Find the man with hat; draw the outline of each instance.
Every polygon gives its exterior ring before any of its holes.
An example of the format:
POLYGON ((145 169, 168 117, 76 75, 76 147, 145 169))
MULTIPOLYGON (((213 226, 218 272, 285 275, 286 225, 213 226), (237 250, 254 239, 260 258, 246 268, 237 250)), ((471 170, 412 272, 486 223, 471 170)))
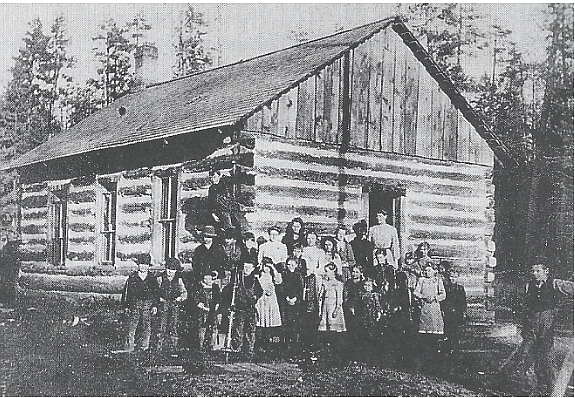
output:
POLYGON ((150 254, 146 254, 135 257, 134 261, 137 265, 137 270, 129 276, 125 284, 122 295, 122 305, 125 307, 127 316, 127 337, 124 349, 116 352, 132 352, 135 348, 136 332, 139 325, 141 332, 139 339, 139 348, 144 351, 149 349, 149 345, 151 332, 151 316, 156 314, 157 310, 158 292, 158 284, 157 279, 153 277, 149 271, 151 259, 150 254))
POLYGON ((368 240, 373 244, 374 253, 379 250, 384 252, 385 258, 388 264, 391 265, 398 261, 400 254, 399 240, 397 231, 394 226, 387 224, 387 218, 388 212, 384 209, 380 209, 376 215, 378 224, 369 228, 368 240))
POLYGON ((157 279, 159 290, 159 325, 157 345, 158 351, 165 347, 166 343, 170 343, 170 349, 173 351, 177 350, 178 344, 178 332, 180 304, 187 299, 188 295, 185 285, 181 278, 177 273, 182 270, 180 261, 176 258, 167 258, 165 266, 165 270, 157 279))
POLYGON ((217 236, 214 226, 208 225, 204 227, 202 234, 203 243, 195 249, 192 257, 192 261, 194 280, 195 285, 199 284, 202 279, 203 275, 209 274, 215 270, 217 274, 216 278, 223 278, 223 266, 226 260, 226 256, 224 251, 220 244, 214 241, 217 236))

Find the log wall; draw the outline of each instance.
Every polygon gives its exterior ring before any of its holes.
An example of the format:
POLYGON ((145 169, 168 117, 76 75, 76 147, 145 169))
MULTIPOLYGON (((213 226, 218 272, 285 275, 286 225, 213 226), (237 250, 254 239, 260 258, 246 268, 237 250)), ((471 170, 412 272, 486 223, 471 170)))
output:
POLYGON ((456 108, 444 92, 393 30, 387 29, 349 51, 350 67, 346 72, 343 55, 283 95, 264 105, 262 109, 246 120, 245 131, 260 132, 284 138, 292 138, 321 143, 342 143, 344 106, 349 103, 350 119, 350 147, 415 156, 426 158, 488 165, 493 166, 493 153, 486 143, 456 108), (347 72, 350 83, 349 93, 344 90, 344 76, 347 72))
POLYGON ((449 260, 462 274, 462 280, 471 296, 484 296, 486 245, 491 239, 493 227, 491 168, 485 166, 428 160, 406 156, 355 150, 342 154, 333 146, 298 143, 261 134, 256 140, 254 163, 257 190, 254 203, 257 210, 247 216, 251 226, 259 234, 263 234, 268 226, 278 224, 285 227, 292 218, 300 216, 309 227, 315 229, 321 234, 332 234, 338 223, 342 223, 349 228, 360 219, 368 219, 365 188, 373 186, 404 189, 405 193, 402 203, 403 219, 402 254, 425 239, 433 246, 433 258, 449 260))

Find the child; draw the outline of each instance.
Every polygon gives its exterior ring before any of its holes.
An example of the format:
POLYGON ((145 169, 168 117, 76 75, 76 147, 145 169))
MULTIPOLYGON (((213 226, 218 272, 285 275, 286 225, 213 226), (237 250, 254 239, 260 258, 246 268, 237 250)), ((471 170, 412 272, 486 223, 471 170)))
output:
POLYGON ((235 351, 243 351, 249 356, 254 355, 254 350, 256 335, 256 331, 257 313, 255 305, 263 293, 260 285, 255 275, 257 271, 252 263, 244 263, 242 273, 238 270, 234 270, 232 276, 233 283, 228 284, 222 292, 222 305, 229 316, 230 306, 235 282, 235 292, 234 315, 232 321, 232 325, 231 348, 235 351), (247 343, 245 346, 244 341, 247 343))
POLYGON ((296 258, 292 257, 288 257, 286 261, 286 270, 282 273, 281 296, 280 305, 282 320, 284 326, 286 351, 291 351, 293 348, 293 344, 297 344, 299 340, 299 333, 300 311, 302 306, 303 282, 303 277, 297 268, 298 262, 296 258))
POLYGON ((353 344, 359 343, 360 340, 357 333, 357 319, 356 308, 358 303, 360 290, 363 288, 363 282, 364 280, 361 267, 356 265, 351 268, 351 278, 345 281, 343 291, 343 302, 344 316, 350 340, 353 344))
POLYGON ((457 345, 459 340, 459 327, 465 323, 465 316, 467 308, 466 295, 464 287, 457 283, 458 275, 457 271, 451 268, 448 273, 448 278, 445 282, 445 286, 446 296, 445 300, 441 302, 441 307, 444 319, 444 326, 445 336, 447 340, 448 353, 452 353, 454 349, 457 345))
POLYGON ((214 282, 215 273, 208 272, 204 274, 202 279, 194 296, 197 309, 196 316, 196 321, 198 329, 198 348, 203 351, 205 348, 214 349, 217 337, 217 320, 216 313, 219 307, 220 299, 220 292, 218 284, 214 282))
MULTIPOLYGON (((317 276, 310 267, 304 267, 303 271, 305 275, 303 279, 303 290, 301 319, 302 331, 302 341, 304 344, 306 349, 311 352, 315 349, 319 319, 318 315, 319 309, 319 299, 318 295, 319 291, 317 276)), ((294 249, 294 254, 297 252, 294 249)))
POLYGON ((257 278, 263 291, 262 295, 258 300, 256 304, 256 308, 258 315, 258 320, 257 325, 260 329, 263 344, 259 345, 263 348, 266 348, 267 344, 270 340, 275 329, 282 325, 281 316, 276 291, 276 285, 282 284, 282 275, 275 269, 272 258, 267 257, 263 257, 261 267, 261 273, 257 278))
MULTIPOLYGON (((444 334, 444 324, 440 306, 440 302, 444 300, 446 296, 445 289, 440 277, 436 276, 434 268, 429 264, 425 269, 425 276, 420 278, 417 283, 414 292, 415 297, 421 300, 421 306, 419 324, 419 333, 421 340, 420 354, 422 355, 425 362, 429 362, 431 354, 437 351, 439 338, 444 334)), ((419 365, 423 365, 420 361, 419 365)))
POLYGON ((157 338, 157 350, 161 351, 164 346, 167 339, 169 336, 170 350, 177 350, 178 346, 178 332, 180 304, 187 299, 188 295, 185 285, 181 278, 177 273, 182 268, 179 260, 175 258, 167 258, 165 271, 157 279, 159 287, 159 316, 160 320, 157 338))
POLYGON ((303 246, 299 244, 296 243, 293 248, 293 257, 296 261, 297 265, 297 269, 304 278, 307 274, 307 265, 306 261, 303 257, 303 246))
POLYGON ((141 334, 139 337, 139 349, 145 351, 149 349, 151 330, 151 316, 157 314, 158 288, 157 281, 149 271, 151 259, 149 254, 135 259, 137 266, 137 271, 130 275, 127 280, 122 295, 122 304, 126 308, 127 318, 127 337, 124 349, 114 352, 132 352, 135 348, 136 331, 140 326, 141 334))
MULTIPOLYGON (((319 295, 320 321, 318 331, 322 332, 327 344, 328 350, 332 340, 336 340, 336 336, 333 332, 338 334, 346 331, 346 327, 343 310, 343 283, 336 279, 336 264, 330 263, 324 267, 324 279, 321 286, 319 295)), ((340 341, 334 342, 337 344, 340 341)))
POLYGON ((359 323, 359 333, 362 337, 363 342, 367 344, 367 349, 374 349, 373 345, 376 341, 379 330, 379 322, 382 316, 383 312, 379 296, 379 294, 374 291, 374 282, 370 279, 363 280, 363 287, 360 291, 356 306, 359 323))

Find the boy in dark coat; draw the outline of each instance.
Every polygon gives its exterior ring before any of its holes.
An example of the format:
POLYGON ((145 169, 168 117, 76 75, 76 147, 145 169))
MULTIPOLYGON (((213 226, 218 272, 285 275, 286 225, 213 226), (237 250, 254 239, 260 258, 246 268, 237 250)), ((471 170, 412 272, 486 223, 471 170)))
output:
POLYGON ((293 345, 299 343, 300 323, 300 311, 302 306, 303 286, 303 277, 297 268, 298 264, 297 258, 289 257, 286 261, 286 268, 282 273, 282 283, 280 289, 279 301, 281 313, 282 323, 284 327, 286 350, 289 351, 293 349, 293 345))
POLYGON ((244 351, 247 355, 252 356, 254 352, 256 336, 256 329, 257 313, 255 305, 258 300, 263 294, 263 290, 255 276, 257 271, 252 263, 245 263, 243 267, 243 273, 236 269, 232 274, 232 279, 230 283, 223 288, 222 295, 221 313, 228 315, 228 321, 231 317, 232 325, 231 348, 236 352, 244 351), (232 307, 232 298, 235 289, 235 302, 232 307), (233 312, 233 317, 229 316, 233 312))
POLYGON ((181 265, 179 260, 175 258, 169 258, 166 262, 166 270, 157 279, 159 290, 159 324, 157 344, 158 351, 161 351, 169 337, 170 350, 177 350, 178 346, 178 332, 180 309, 181 303, 187 299, 188 295, 187 290, 181 278, 177 273, 181 270, 181 265))
POLYGON ((465 319, 467 308, 466 293, 464 287, 457 283, 458 275, 456 270, 450 269, 447 274, 449 278, 446 278, 444 286, 446 291, 446 296, 445 300, 441 302, 441 306, 444 322, 444 333, 447 343, 448 352, 453 352, 459 341, 459 328, 465 323, 465 319))
POLYGON ((198 333, 198 345, 200 350, 207 349, 213 349, 216 343, 217 331, 217 319, 216 314, 220 304, 220 290, 218 284, 214 283, 213 278, 214 275, 210 272, 206 272, 203 277, 194 295, 194 300, 196 307, 196 322, 198 333))
POLYGON ((153 277, 149 270, 151 258, 147 255, 134 259, 137 263, 137 271, 131 274, 128 278, 125 284, 122 295, 122 304, 125 309, 127 317, 127 336, 124 349, 115 352, 132 352, 136 347, 136 332, 139 326, 141 331, 139 338, 139 349, 144 351, 149 349, 150 338, 151 334, 151 317, 157 313, 157 305, 159 297, 159 292, 157 279, 153 277))

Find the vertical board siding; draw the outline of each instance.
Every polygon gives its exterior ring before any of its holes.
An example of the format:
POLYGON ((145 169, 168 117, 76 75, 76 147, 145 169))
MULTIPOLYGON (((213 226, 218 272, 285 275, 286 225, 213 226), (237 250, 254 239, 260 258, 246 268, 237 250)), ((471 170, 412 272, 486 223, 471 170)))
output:
POLYGON ((400 43, 395 48, 394 84, 393 104, 393 125, 392 152, 400 153, 404 153, 404 128, 406 79, 406 47, 400 43))
POLYGON ((383 32, 384 38, 384 45, 382 71, 383 78, 382 87, 381 119, 381 147, 382 151, 389 152, 393 152, 393 137, 394 121, 393 117, 394 113, 394 100, 393 100, 395 88, 395 59, 396 55, 395 48, 397 42, 391 38, 391 33, 387 30, 383 32))
POLYGON ((327 142, 336 144, 341 141, 340 137, 342 129, 342 119, 341 115, 342 109, 342 96, 341 94, 342 90, 341 67, 342 69, 341 59, 337 59, 333 64, 328 67, 332 69, 331 77, 332 79, 331 85, 330 102, 331 107, 330 110, 329 121, 330 123, 326 138, 327 142))
POLYGON ((326 76, 328 72, 327 68, 317 73, 314 78, 315 84, 315 104, 314 141, 323 142, 325 141, 325 135, 326 125, 325 116, 324 116, 326 112, 324 100, 325 92, 325 86, 324 81, 326 76))
MULTIPOLYGON (((423 157, 433 159, 493 165, 493 152, 457 109, 397 34, 390 30, 384 30, 349 51, 350 65, 349 73, 351 102, 349 119, 350 133, 350 147, 423 157)), ((341 57, 328 64, 277 100, 257 112, 246 121, 246 130, 290 138, 327 143, 341 143, 343 130, 343 62, 341 57)))
POLYGON ((371 66, 370 60, 369 47, 364 44, 356 48, 352 51, 353 55, 351 84, 351 108, 350 141, 350 145, 358 147, 365 148, 367 140, 367 134, 369 106, 369 94, 371 66))
POLYGON ((432 158, 432 124, 433 114, 432 109, 434 90, 434 81, 424 70, 420 71, 419 88, 419 95, 417 115, 417 127, 415 135, 415 153, 426 158, 432 158))
POLYGON ((404 151, 405 154, 414 155, 416 154, 417 124, 419 93, 420 63, 406 61, 406 81, 404 97, 405 98, 404 107, 404 125, 403 123, 404 151))
POLYGON ((370 73, 370 81, 368 115, 367 148, 374 150, 381 150, 381 135, 382 95, 383 73, 383 63, 384 41, 385 37, 382 35, 376 35, 373 39, 369 41, 369 50, 372 73, 370 73))
POLYGON ((306 140, 313 140, 314 135, 315 115, 315 78, 312 77, 299 84, 296 125, 296 137, 306 140))

